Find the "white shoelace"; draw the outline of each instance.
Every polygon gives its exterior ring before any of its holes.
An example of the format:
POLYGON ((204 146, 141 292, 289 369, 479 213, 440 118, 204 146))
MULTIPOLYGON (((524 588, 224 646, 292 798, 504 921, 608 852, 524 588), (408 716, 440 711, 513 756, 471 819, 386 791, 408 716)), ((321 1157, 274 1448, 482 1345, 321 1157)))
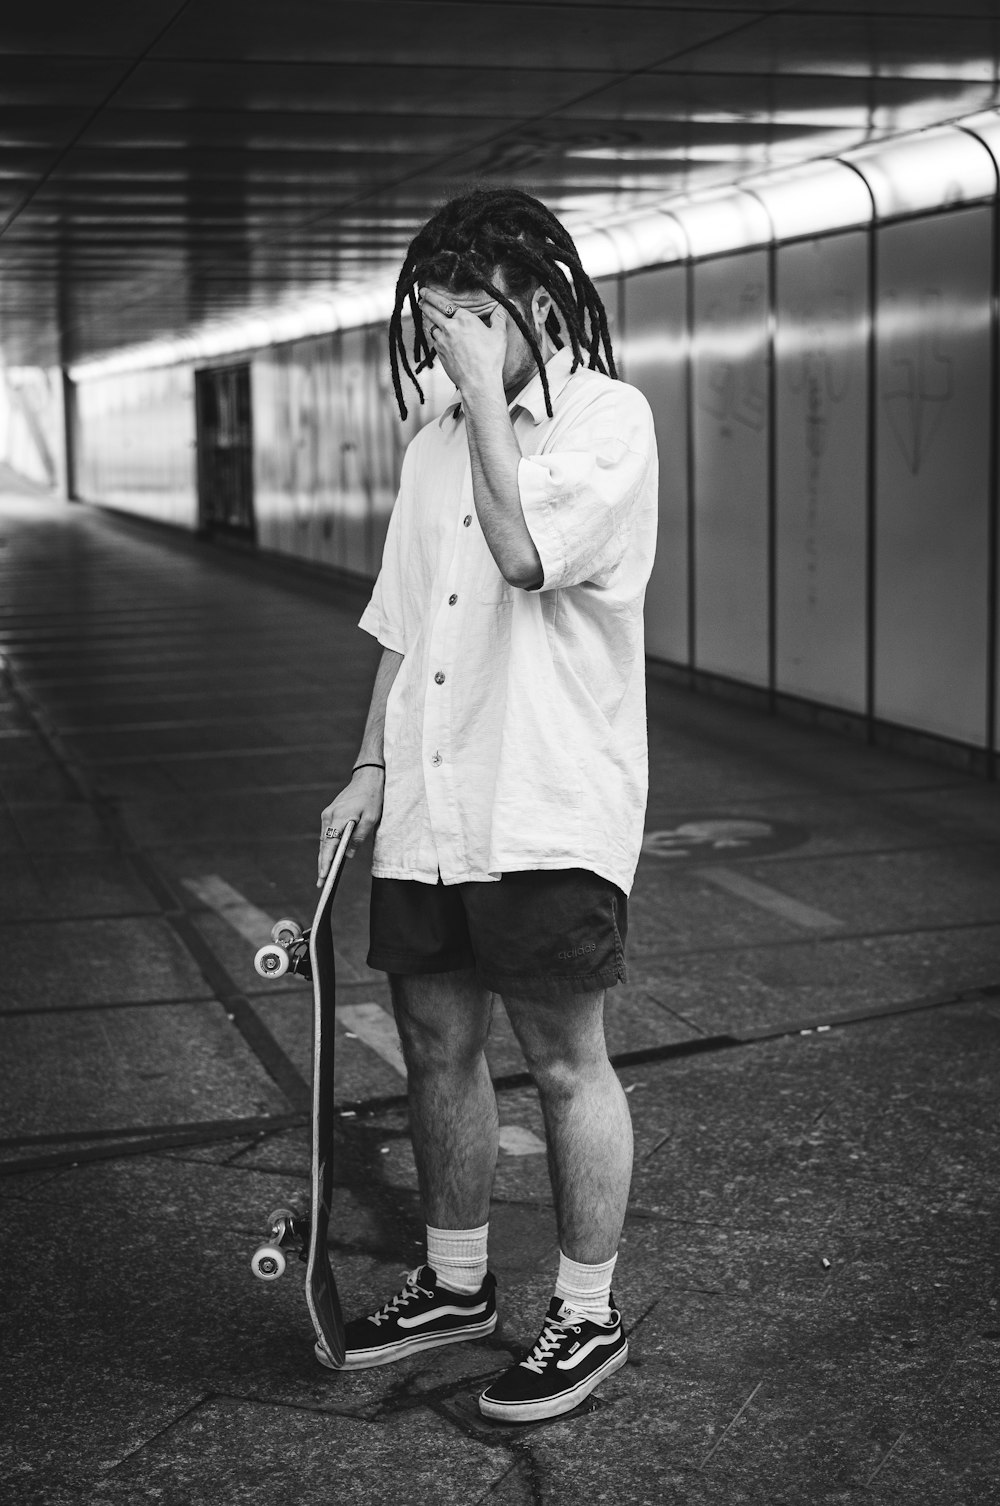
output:
POLYGON ((580 1326, 569 1321, 558 1322, 548 1319, 531 1355, 525 1360, 521 1362, 522 1368, 527 1368, 538 1374, 542 1374, 549 1360, 554 1356, 568 1336, 570 1332, 580 1333, 580 1326))
POLYGON ((416 1281, 421 1267, 406 1273, 406 1287, 391 1299, 377 1312, 369 1316, 368 1320, 377 1326, 393 1317, 401 1307, 405 1307, 411 1300, 420 1295, 431 1297, 435 1294, 431 1289, 421 1288, 416 1281))

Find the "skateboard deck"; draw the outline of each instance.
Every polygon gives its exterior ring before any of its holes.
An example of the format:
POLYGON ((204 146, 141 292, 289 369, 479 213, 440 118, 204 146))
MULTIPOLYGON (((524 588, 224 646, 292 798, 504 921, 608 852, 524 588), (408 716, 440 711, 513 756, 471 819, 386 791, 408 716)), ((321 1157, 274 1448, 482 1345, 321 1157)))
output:
POLYGON ((260 1247, 251 1261, 253 1270, 262 1280, 276 1279, 285 1269, 284 1250, 297 1250, 306 1264, 305 1297, 318 1341, 334 1366, 343 1366, 345 1354, 344 1323, 328 1248, 333 1181, 334 1087, 336 980, 332 919, 332 908, 355 823, 350 820, 342 833, 308 932, 302 933, 292 921, 279 921, 274 930, 274 945, 262 947, 255 956, 255 967, 262 976, 276 977, 290 970, 311 979, 313 991, 313 1030, 310 1193, 308 1207, 279 1208, 269 1216, 271 1243, 260 1247))

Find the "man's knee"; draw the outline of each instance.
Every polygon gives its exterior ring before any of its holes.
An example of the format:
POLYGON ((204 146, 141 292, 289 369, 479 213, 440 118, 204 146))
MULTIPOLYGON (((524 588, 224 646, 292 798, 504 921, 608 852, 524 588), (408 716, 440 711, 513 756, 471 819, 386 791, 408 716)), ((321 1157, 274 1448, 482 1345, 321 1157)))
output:
POLYGON ((603 1080, 611 1065, 605 1050, 598 1053, 559 1055, 525 1054, 529 1070, 543 1101, 555 1104, 568 1101, 586 1094, 591 1087, 603 1080))
POLYGON ((431 1073, 466 1069, 481 1057, 488 1037, 490 1021, 490 996, 479 986, 474 974, 450 973, 418 976, 391 975, 390 982, 395 1018, 408 1070, 412 1072, 431 1073))
POLYGON ((570 1097, 586 1088, 587 1083, 602 1076, 609 1068, 603 1023, 604 990, 594 994, 578 995, 557 1003, 519 999, 505 1000, 507 1010, 530 1072, 542 1096, 556 1099, 570 1097))

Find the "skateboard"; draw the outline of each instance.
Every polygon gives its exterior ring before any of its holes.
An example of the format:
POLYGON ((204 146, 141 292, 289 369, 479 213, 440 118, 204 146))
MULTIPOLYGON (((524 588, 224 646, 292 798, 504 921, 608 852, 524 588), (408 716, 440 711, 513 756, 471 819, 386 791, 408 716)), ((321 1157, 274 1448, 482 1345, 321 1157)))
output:
POLYGON ((344 1322, 328 1250, 333 1178, 334 1081, 336 976, 331 913, 348 846, 356 823, 349 820, 341 836, 309 929, 304 932, 294 920, 280 919, 272 930, 272 944, 261 947, 254 958, 255 969, 262 977, 277 978, 291 971, 313 982, 313 1035, 310 1194, 270 1213, 268 1242, 258 1247, 250 1264, 261 1280, 276 1280, 286 1269, 286 1253, 295 1252, 306 1265, 305 1287, 307 1304, 318 1340, 334 1366, 343 1366, 345 1354, 344 1322))

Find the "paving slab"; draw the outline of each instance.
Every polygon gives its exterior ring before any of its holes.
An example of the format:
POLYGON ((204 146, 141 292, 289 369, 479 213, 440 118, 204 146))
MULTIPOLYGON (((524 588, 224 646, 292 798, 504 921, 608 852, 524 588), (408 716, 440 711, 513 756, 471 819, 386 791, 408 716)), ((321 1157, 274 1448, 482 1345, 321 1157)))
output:
MULTIPOLYGON (((25 1071, 9 1077, 0 1110, 2 1133, 8 1136, 158 1126, 287 1112, 289 1104, 234 1028, 221 1007, 213 1002, 40 1014, 0 1018, 0 1039, 4 1060, 44 1064, 44 1071, 25 1071), (179 1042, 183 1042, 183 1057, 178 1061, 179 1042)), ((30 1147, 13 1154, 31 1154, 30 1147)))
POLYGON ((45 741, 40 735, 24 727, 12 735, 0 737, 0 774, 5 778, 16 772, 27 773, 37 767, 52 768, 54 761, 45 741))
POLYGON ((334 731, 330 713, 319 708, 272 720, 262 715, 239 722, 205 723, 198 725, 164 725, 134 730, 114 729, 69 734, 64 740, 69 755, 86 764, 100 765, 118 759, 132 760, 146 756, 159 757, 173 753, 216 753, 247 749, 316 744, 328 745, 334 731))
POLYGON ((933 928, 940 925, 1000 922, 1000 849, 993 843, 964 848, 952 845, 927 850, 846 855, 800 862, 791 856, 769 862, 741 864, 740 871, 804 903, 829 912, 848 929, 933 928))
POLYGON ((403 1506, 431 1498, 445 1506, 465 1506, 484 1497, 507 1469, 506 1461, 454 1436, 454 1431, 432 1414, 400 1415, 389 1428, 342 1416, 331 1431, 329 1420, 299 1411, 219 1398, 207 1402, 119 1469, 105 1476, 101 1498, 112 1502, 161 1501, 164 1488, 181 1492, 190 1506, 217 1506, 222 1491, 231 1506, 252 1505, 274 1494, 316 1498, 333 1491, 338 1502, 403 1506), (233 1457, 241 1459, 238 1479, 231 1474, 233 1457), (379 1471, 377 1486, 370 1476, 374 1465, 379 1471))
POLYGON ((655 859, 643 860, 629 899, 628 963, 641 968, 646 957, 663 955, 692 942, 709 947, 780 943, 802 939, 803 929, 788 918, 721 890, 712 880, 695 870, 684 874, 654 866, 655 859))
POLYGON ((77 798, 77 790, 69 775, 48 756, 47 750, 40 739, 31 739, 29 746, 20 750, 20 756, 14 759, 0 760, 0 797, 11 803, 32 802, 60 802, 77 798))
POLYGON ((18 841, 30 853, 59 853, 69 855, 68 861, 75 861, 76 855, 113 847, 116 839, 92 807, 78 801, 62 800, 56 803, 38 802, 10 804, 7 809, 15 827, 18 841))
POLYGON ((150 758, 104 765, 100 772, 101 787, 109 792, 137 800, 185 790, 208 795, 214 792, 255 789, 283 790, 307 787, 317 789, 329 785, 337 762, 350 754, 355 757, 359 738, 346 736, 332 742, 327 741, 293 749, 239 750, 228 753, 160 760, 154 753, 150 758))
POLYGON ((31 920, 40 927, 47 927, 52 918, 128 915, 144 912, 155 913, 160 909, 127 857, 106 851, 74 852, 71 863, 55 852, 6 853, 0 875, 0 922, 31 920))
MULTIPOLYGON (((322 809, 337 791, 332 780, 325 790, 297 788, 265 795, 254 789, 195 794, 185 792, 140 802, 122 801, 119 810, 133 838, 145 847, 174 846, 179 842, 206 843, 244 842, 250 839, 262 843, 283 842, 293 838, 308 838, 317 848, 322 809)), ((342 772, 349 781, 351 766, 349 762, 342 772)), ((315 849, 311 867, 315 874, 315 849)))
POLYGON ((114 685, 103 692, 74 700, 65 694, 58 697, 46 695, 46 703, 64 733, 164 724, 196 726, 208 721, 220 724, 258 719, 263 711, 278 718, 300 713, 302 692, 299 685, 282 682, 276 673, 271 684, 261 685, 248 684, 242 692, 231 688, 222 693, 209 681, 201 693, 148 694, 145 688, 126 696, 114 685))
POLYGON ((5 979, 0 1012, 16 1010, 68 1009, 92 1005, 210 997, 211 992, 198 968, 168 923, 159 917, 139 917, 52 921, 40 931, 37 945, 24 947, 20 925, 0 925, 0 945, 5 957, 5 979))
POLYGON ((710 1034, 815 1025, 849 1014, 874 1012, 915 1001, 946 997, 961 990, 994 985, 1000 980, 1000 926, 985 926, 872 937, 828 937, 747 948, 695 949, 639 959, 630 967, 635 986, 647 991, 697 1033, 710 1034))
POLYGON ((745 799, 783 799, 787 796, 862 791, 880 794, 898 787, 953 786, 961 777, 956 771, 915 757, 870 747, 859 741, 764 715, 758 709, 661 681, 655 664, 650 664, 647 679, 648 734, 657 754, 650 767, 650 808, 730 804, 745 799), (707 743, 713 748, 710 762, 698 756, 707 743))

